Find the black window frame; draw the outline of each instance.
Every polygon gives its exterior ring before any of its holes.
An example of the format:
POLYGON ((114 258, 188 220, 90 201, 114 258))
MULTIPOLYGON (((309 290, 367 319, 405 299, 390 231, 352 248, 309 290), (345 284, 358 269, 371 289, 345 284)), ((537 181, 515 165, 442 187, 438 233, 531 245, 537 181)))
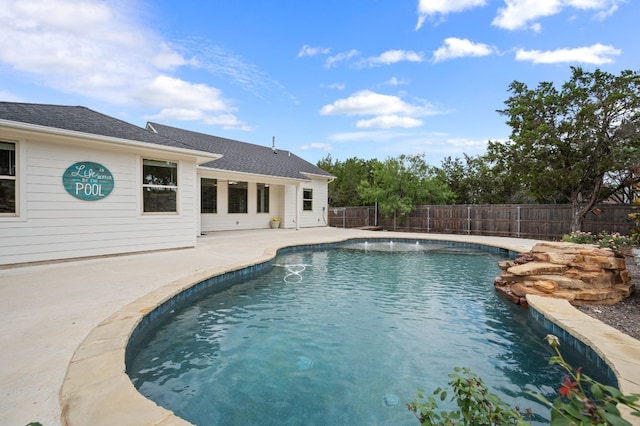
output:
POLYGON ((18 162, 17 157, 18 147, 18 143, 2 140, 0 140, 0 216, 13 216, 17 214, 17 204, 18 194, 17 196, 18 184, 17 170, 18 162))
POLYGON ((269 213, 270 198, 270 185, 263 183, 256 184, 257 193, 256 197, 257 205, 256 209, 257 213, 269 213))
POLYGON ((313 189, 311 188, 303 188, 303 211, 312 211, 313 209, 313 189))
POLYGON ((203 177, 201 180, 201 214, 213 214, 217 213, 217 179, 203 177))
POLYGON ((231 180, 232 181, 228 181, 228 192, 227 196, 228 202, 228 208, 227 210, 228 214, 244 214, 248 213, 248 182, 231 180))
POLYGON ((144 214, 174 214, 178 213, 178 183, 179 163, 176 161, 152 159, 153 158, 142 158, 142 209, 144 214))

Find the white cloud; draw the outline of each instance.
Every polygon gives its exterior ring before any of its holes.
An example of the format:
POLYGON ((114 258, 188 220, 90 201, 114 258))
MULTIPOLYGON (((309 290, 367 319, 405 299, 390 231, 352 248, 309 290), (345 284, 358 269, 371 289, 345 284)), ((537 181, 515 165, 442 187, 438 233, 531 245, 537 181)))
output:
POLYGON ((240 120, 233 114, 209 114, 204 111, 197 109, 173 108, 164 108, 157 114, 146 117, 147 119, 157 121, 170 121, 174 120, 187 121, 199 121, 207 125, 214 125, 223 127, 224 129, 245 130, 254 130, 249 126, 240 120))
POLYGON ((297 57, 314 56, 315 56, 319 54, 328 54, 331 50, 328 48, 316 47, 312 47, 308 45, 304 44, 306 45, 303 45, 297 56, 297 57))
POLYGON ((333 150, 333 146, 331 144, 323 143, 317 142, 319 143, 312 143, 300 146, 297 149, 305 151, 306 150, 321 150, 326 151, 328 152, 333 150))
POLYGON ((392 77, 392 78, 388 80, 383 84, 388 85, 395 86, 408 84, 408 81, 404 79, 399 79, 395 77, 392 77))
POLYGON ((486 0, 419 0, 418 5, 418 21, 415 29, 418 30, 423 24, 426 19, 435 15, 445 15, 452 13, 459 12, 476 7, 483 6, 486 4, 486 0))
POLYGON ((455 138, 447 138, 444 142, 445 144, 458 149, 463 148, 486 148, 489 139, 477 139, 455 138))
POLYGON ((224 111, 235 110, 235 108, 230 107, 222 97, 218 89, 202 84, 196 84, 164 75, 161 75, 156 78, 146 87, 139 91, 137 95, 140 101, 152 106, 165 108, 172 107, 179 105, 190 108, 196 108, 207 111, 224 111))
POLYGON ((199 121, 209 125, 219 125, 226 129, 232 129, 251 130, 249 126, 229 112, 237 110, 223 99, 219 90, 203 84, 196 84, 172 77, 160 75, 151 84, 140 91, 137 95, 141 103, 147 103, 151 106, 162 108, 159 114, 147 117, 156 120, 168 120, 199 121))
POLYGON ((525 61, 530 61, 534 63, 548 64, 563 63, 583 63, 599 65, 613 62, 612 56, 616 56, 621 54, 621 50, 615 48, 612 46, 598 44, 590 46, 570 49, 566 48, 549 51, 529 50, 519 49, 516 53, 516 60, 525 61))
POLYGON ((194 59, 187 60, 180 54, 171 48, 165 43, 161 43, 161 51, 153 57, 152 62, 155 67, 161 70, 172 70, 178 67, 186 65, 197 65, 198 61, 194 59))
POLYGON ((325 63, 325 67, 330 68, 336 64, 338 62, 344 61, 356 56, 359 55, 359 51, 352 49, 351 51, 338 53, 337 55, 329 57, 326 61, 325 63))
POLYGON ((511 30, 523 29, 528 27, 536 31, 540 31, 542 25, 538 22, 530 22, 537 19, 557 14, 566 8, 573 8, 583 10, 592 10, 596 12, 595 18, 599 19, 603 19, 609 16, 617 10, 618 5, 625 0, 505 0, 506 7, 503 7, 498 10, 498 14, 492 23, 495 26, 506 29, 511 30))
POLYGON ((372 119, 364 120, 359 120, 356 124, 356 128, 382 128, 386 129, 395 127, 410 128, 418 127, 422 125, 424 121, 410 117, 401 117, 397 115, 385 115, 383 116, 379 116, 372 119))
MULTIPOLYGON (((0 45, 0 64, 6 72, 19 74, 23 78, 29 78, 41 86, 116 104, 131 104, 160 111, 155 117, 194 120, 235 128, 249 128, 232 114, 236 110, 217 88, 204 84, 191 83, 169 74, 186 67, 195 67, 209 70, 213 67, 217 73, 252 86, 268 80, 258 71, 232 55, 224 55, 227 73, 222 72, 202 48, 201 55, 188 57, 182 53, 188 47, 173 45, 145 26, 134 3, 127 0, 112 0, 108 2, 93 0, 30 0, 26 1, 3 1, 0 10, 0 19, 3 23, 0 45)), ((199 43, 209 48, 210 44, 199 43)))
POLYGON ((395 127, 408 128, 421 126, 424 122, 416 117, 440 114, 437 110, 425 101, 420 100, 415 104, 409 103, 397 96, 380 94, 367 90, 355 93, 347 98, 337 100, 331 104, 323 106, 319 113, 323 115, 370 116, 372 118, 360 120, 355 124, 357 128, 390 128, 395 127))
POLYGON ((396 96, 381 94, 366 90, 355 93, 348 98, 340 99, 331 104, 323 106, 320 112, 323 115, 389 115, 393 114, 416 115, 426 115, 435 114, 436 112, 432 107, 425 102, 421 105, 413 105, 406 102, 396 96))
POLYGON ((366 59, 366 64, 370 66, 385 65, 406 61, 411 62, 420 62, 424 61, 422 52, 407 51, 401 50, 388 50, 376 57, 370 57, 366 59))
MULTIPOLYGON (((117 100, 116 90, 129 90, 155 72, 148 59, 163 49, 154 35, 140 28, 128 14, 127 4, 118 4, 112 9, 105 4, 93 0, 79 1, 57 1, 36 0, 27 2, 6 2, 0 9, 0 19, 3 23, 3 35, 0 39, 0 61, 15 70, 26 73, 59 90, 75 93, 88 94, 104 99, 117 100)), ((169 51, 165 46, 165 55, 169 51)))
POLYGON ((433 62, 440 62, 449 59, 471 56, 486 56, 493 53, 494 49, 488 45, 481 43, 475 43, 467 39, 451 38, 444 39, 444 45, 433 52, 433 62))
POLYGON ((275 88, 284 91, 282 85, 268 76, 254 65, 248 62, 242 57, 231 52, 226 49, 207 40, 196 38, 182 42, 183 47, 189 51, 194 53, 194 59, 192 62, 197 63, 197 67, 207 71, 211 74, 219 77, 223 77, 239 85, 245 90, 252 93, 256 96, 260 97, 262 92, 275 88))
POLYGON ((375 131, 367 131, 347 132, 337 133, 329 136, 329 139, 336 142, 357 142, 361 141, 370 142, 383 142, 395 139, 409 136, 408 132, 396 132, 385 130, 379 130, 375 131))
POLYGON ((0 99, 7 102, 25 102, 25 100, 21 97, 14 94, 6 91, 0 90, 0 99))
POLYGON ((322 86, 322 87, 338 90, 340 91, 345 89, 345 87, 346 87, 344 83, 331 83, 333 84, 323 85, 322 86))

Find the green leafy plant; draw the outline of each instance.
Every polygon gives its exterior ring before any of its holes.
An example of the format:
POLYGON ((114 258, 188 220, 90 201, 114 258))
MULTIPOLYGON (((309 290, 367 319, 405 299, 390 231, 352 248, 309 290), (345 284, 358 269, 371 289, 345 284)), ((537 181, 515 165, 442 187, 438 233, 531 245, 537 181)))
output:
MULTIPOLYGON (((627 216, 633 220, 635 225, 633 229, 631 230, 632 234, 632 239, 640 244, 640 197, 636 197, 632 201, 633 209, 637 210, 627 216)), ((635 184, 635 188, 640 192, 640 184, 635 184)))
POLYGON ((575 231, 568 234, 563 235, 562 241, 566 242, 570 242, 580 244, 596 244, 596 236, 590 232, 575 231))
POLYGON ((451 400, 456 402, 459 410, 447 411, 438 409, 437 397, 440 401, 445 401, 450 393, 446 389, 438 388, 433 392, 436 398, 429 396, 425 398, 423 389, 418 389, 415 399, 407 405, 408 410, 413 412, 422 425, 453 425, 457 424, 468 425, 526 425, 523 415, 516 409, 511 408, 495 394, 491 393, 481 379, 470 370, 466 368, 455 367, 455 373, 448 374, 451 379, 449 384, 453 393, 451 400))
POLYGON ((592 244, 597 245, 602 248, 609 248, 613 250, 618 250, 624 246, 633 245, 635 242, 633 236, 622 235, 619 233, 615 233, 611 234, 605 231, 601 232, 598 234, 593 234, 589 232, 576 231, 569 234, 565 234, 562 239, 562 241, 582 244, 592 244))
POLYGON ((557 426, 572 425, 598 425, 631 426, 633 425, 622 417, 617 405, 623 405, 629 407, 633 416, 640 417, 640 394, 623 395, 619 390, 614 387, 604 385, 583 374, 580 367, 575 369, 564 360, 559 349, 559 339, 553 335, 547 335, 546 340, 554 349, 557 355, 550 359, 550 364, 559 364, 567 373, 559 389, 559 395, 552 403, 543 396, 535 393, 529 393, 551 409, 551 425, 557 426), (589 394, 585 391, 589 388, 589 394))
MULTIPOLYGON (((614 387, 601 384, 582 373, 581 368, 575 369, 565 361, 560 352, 558 337, 549 334, 545 339, 557 354, 550 359, 550 365, 558 364, 567 372, 558 390, 559 396, 552 402, 542 395, 532 392, 527 393, 551 409, 550 422, 552 426, 590 425, 615 426, 633 426, 630 422, 622 417, 618 405, 629 407, 631 416, 640 417, 640 394, 625 395, 614 387)), ((456 402, 458 409, 452 411, 440 410, 437 399, 441 402, 446 400, 449 394, 446 389, 437 388, 432 395, 425 398, 424 389, 418 389, 415 399, 406 406, 412 412, 423 426, 468 425, 526 425, 526 419, 533 416, 528 408, 523 414, 518 407, 512 408, 496 395, 491 393, 481 379, 468 369, 456 367, 449 383, 453 392, 451 400, 456 402)))

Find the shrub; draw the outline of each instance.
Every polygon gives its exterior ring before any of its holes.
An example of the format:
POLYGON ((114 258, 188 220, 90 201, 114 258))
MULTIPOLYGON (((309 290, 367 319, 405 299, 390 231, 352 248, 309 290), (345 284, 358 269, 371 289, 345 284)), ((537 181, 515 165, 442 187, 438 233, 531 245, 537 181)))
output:
MULTIPOLYGON (((566 362, 560 353, 558 337, 549 334, 545 340, 554 348, 556 355, 550 359, 550 364, 559 364, 567 373, 558 391, 559 395, 553 402, 548 401, 545 397, 536 393, 528 393, 551 409, 551 426, 590 425, 633 426, 622 417, 617 405, 623 405, 631 408, 631 415, 640 417, 640 394, 624 395, 614 387, 603 385, 583 374, 580 367, 575 369, 566 362), (585 392, 588 386, 589 393, 585 392)), ((490 393, 480 378, 466 368, 454 368, 455 373, 449 375, 452 379, 449 383, 453 390, 454 395, 451 399, 456 401, 459 410, 449 412, 439 409, 436 399, 431 396, 425 399, 423 390, 419 389, 414 400, 406 406, 423 425, 524 425, 526 416, 530 417, 531 413, 528 409, 524 415, 516 408, 511 408, 495 394, 490 393)), ((438 388, 432 393, 442 401, 446 400, 448 394, 446 390, 438 388)))
MULTIPOLYGON (((424 389, 417 389, 416 398, 406 406, 413 413, 423 426, 448 425, 462 424, 467 425, 526 425, 523 415, 516 409, 511 408, 495 394, 489 392, 482 380, 467 368, 455 367, 454 372, 448 376, 452 379, 449 383, 454 395, 451 400, 455 400, 459 410, 449 411, 439 410, 437 400, 433 397, 424 398, 424 389)), ((446 389, 438 388, 432 393, 442 401, 446 400, 448 393, 446 389)))
POLYGON ((596 236, 589 232, 576 231, 569 234, 563 234, 562 241, 575 243, 580 244, 596 244, 596 236))
POLYGON ((529 393, 551 408, 551 425, 557 426, 572 425, 594 425, 633 426, 628 421, 622 418, 617 406, 624 405, 631 408, 633 416, 640 417, 640 394, 623 395, 617 388, 604 385, 582 374, 580 367, 575 369, 566 362, 559 351, 559 339, 553 335, 547 335, 547 341, 554 349, 557 355, 550 359, 550 364, 558 364, 568 373, 559 389, 559 396, 551 403, 541 394, 529 393), (584 391, 588 385, 589 395, 584 391))
POLYGON ((593 244, 603 248, 609 248, 613 250, 618 250, 623 247, 629 245, 633 245, 635 242, 631 236, 622 235, 618 233, 609 234, 608 232, 604 231, 594 235, 593 233, 577 231, 569 234, 565 234, 562 239, 562 241, 582 244, 593 244))
MULTIPOLYGON (((640 243, 640 197, 636 197, 632 202, 633 207, 636 211, 628 215, 629 218, 633 220, 635 225, 631 232, 632 232, 632 239, 635 241, 640 243)), ((640 183, 635 185, 635 187, 640 193, 640 183)))

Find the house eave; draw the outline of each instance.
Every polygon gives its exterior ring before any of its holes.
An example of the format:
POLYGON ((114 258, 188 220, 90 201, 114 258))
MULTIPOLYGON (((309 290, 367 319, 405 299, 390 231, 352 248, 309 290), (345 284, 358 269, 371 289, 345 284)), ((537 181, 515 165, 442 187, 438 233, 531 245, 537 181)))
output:
POLYGON ((199 166, 197 170, 203 174, 211 174, 211 175, 221 179, 240 180, 244 180, 252 182, 260 182, 278 184, 291 184, 295 185, 299 183, 308 182, 312 179, 285 177, 272 175, 244 172, 230 170, 199 166))
POLYGON ((332 175, 314 174, 315 173, 305 172, 301 172, 302 175, 307 176, 311 179, 325 179, 329 182, 332 182, 336 177, 332 175))
POLYGON ((91 140, 98 143, 114 147, 120 147, 133 148, 137 150, 145 150, 160 151, 185 156, 194 157, 197 165, 202 164, 217 159, 222 158, 222 155, 190 149, 133 140, 63 129, 8 120, 0 119, 0 129, 4 128, 10 131, 19 132, 16 138, 21 138, 32 135, 46 135, 64 141, 81 141, 91 140))

